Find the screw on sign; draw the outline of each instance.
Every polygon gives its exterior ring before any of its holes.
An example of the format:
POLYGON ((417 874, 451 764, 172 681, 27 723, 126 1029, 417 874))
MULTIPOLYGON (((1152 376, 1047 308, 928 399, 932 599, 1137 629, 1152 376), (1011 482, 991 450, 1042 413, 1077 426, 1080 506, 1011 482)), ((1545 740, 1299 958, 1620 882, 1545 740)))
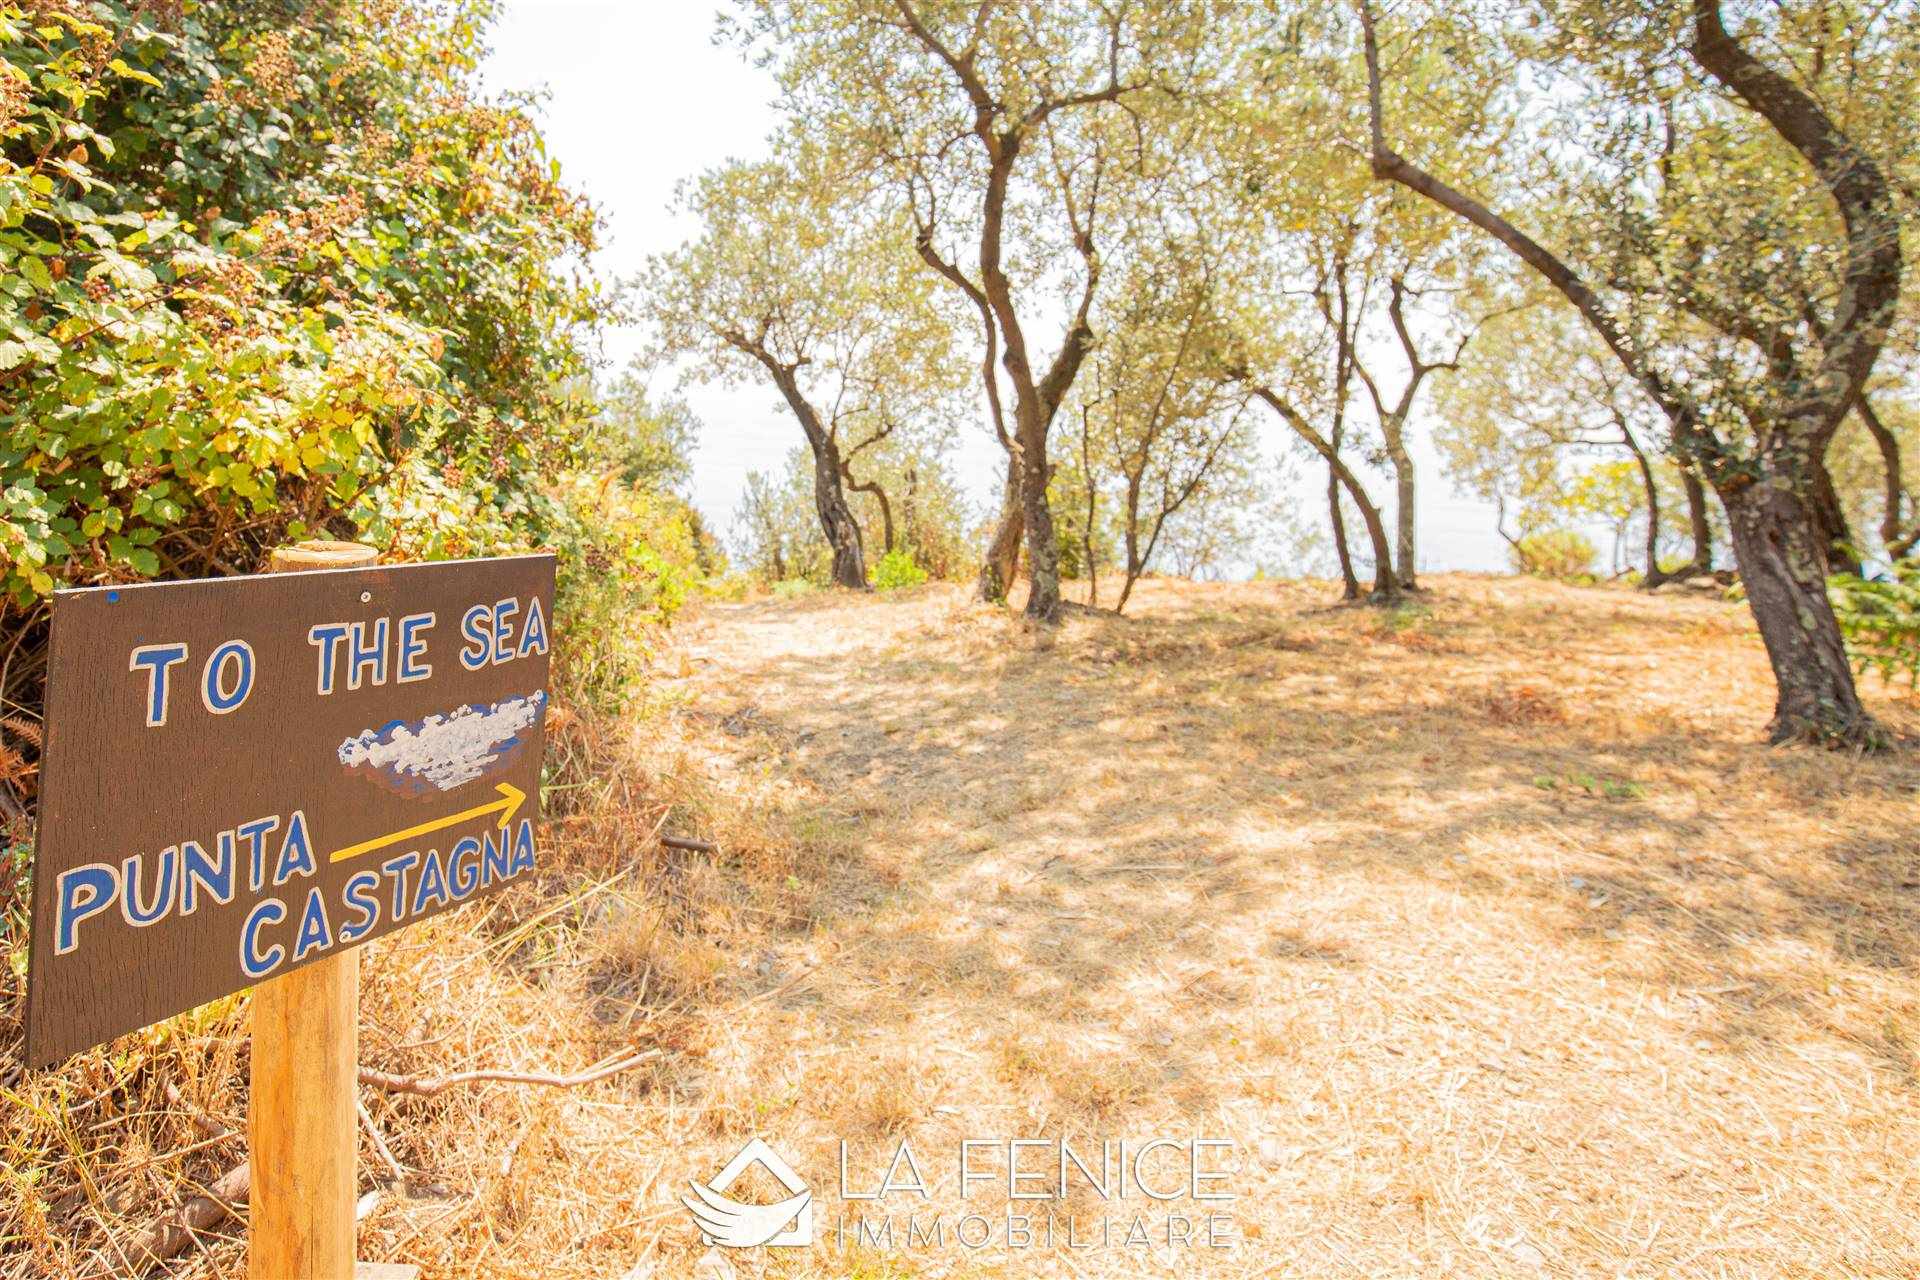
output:
POLYGON ((548 555, 410 565, 376 566, 371 547, 309 542, 274 552, 272 572, 262 576, 65 591, 55 595, 49 660, 47 734, 34 869, 26 1053, 36 1067, 236 991, 253 987, 250 1273, 257 1279, 352 1277, 358 945, 506 886, 532 873, 552 627, 554 559, 548 555))

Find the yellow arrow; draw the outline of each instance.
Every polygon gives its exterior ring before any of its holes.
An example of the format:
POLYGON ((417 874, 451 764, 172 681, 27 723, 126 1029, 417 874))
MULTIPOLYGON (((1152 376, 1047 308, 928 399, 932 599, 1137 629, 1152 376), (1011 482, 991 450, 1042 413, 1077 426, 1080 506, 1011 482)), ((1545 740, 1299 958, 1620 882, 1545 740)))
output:
POLYGON ((341 862, 368 852, 462 823, 484 815, 500 812, 499 828, 505 829, 526 799, 526 794, 510 784, 502 783, 496 786, 501 799, 337 850, 330 854, 330 862, 341 862))

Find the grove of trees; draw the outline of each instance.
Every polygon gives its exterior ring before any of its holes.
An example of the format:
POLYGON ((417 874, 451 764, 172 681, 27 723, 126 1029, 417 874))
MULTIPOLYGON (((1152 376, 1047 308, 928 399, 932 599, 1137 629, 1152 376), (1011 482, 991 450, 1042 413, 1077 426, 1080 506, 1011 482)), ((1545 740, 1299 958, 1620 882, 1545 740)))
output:
MULTIPOLYGON (((1024 558, 1027 614, 1044 625, 1061 616, 1063 572, 1116 578, 1115 609, 1177 531, 1236 528, 1268 498, 1258 424, 1279 424, 1325 477, 1328 542, 1349 596, 1389 602, 1419 588, 1421 458, 1440 457, 1454 486, 1494 502, 1520 568, 1587 561, 1598 530, 1647 587, 1733 571, 1765 644, 1779 690, 1772 737, 1866 745, 1880 736, 1861 704, 1828 576, 1875 569, 1901 583, 1920 528, 1903 451, 1912 441, 1913 294, 1901 291, 1914 205, 1912 136, 1920 15, 1908 6, 1632 0, 1405 0, 1306 5, 1278 0, 742 0, 721 31, 775 74, 783 123, 763 167, 717 167, 689 189, 705 231, 647 277, 665 348, 708 376, 764 377, 791 407, 813 456, 814 501, 837 583, 864 587, 845 456, 894 431, 932 458, 956 429, 985 429, 1005 451, 1004 493, 974 545, 980 596, 1003 599, 1024 558)), ((762 476, 752 512, 768 529, 785 481, 762 476)))
POLYGON ((586 697, 615 697, 635 668, 604 649, 633 611, 662 615, 723 566, 717 543, 682 495, 696 423, 664 375, 760 387, 796 428, 793 455, 758 464, 730 544, 745 570, 862 588, 933 572, 1002 602, 1025 576, 1025 614, 1047 626, 1080 601, 1124 610, 1142 575, 1296 568, 1306 547, 1355 600, 1390 602, 1422 589, 1421 510, 1442 484, 1493 503, 1522 570, 1633 573, 1649 589, 1688 578, 1738 592, 1752 610, 1779 688, 1772 736, 1864 746, 1882 738, 1855 689, 1855 663, 1909 671, 1920 625, 1916 291, 1903 287, 1913 226, 1920 13, 1913 5, 1685 0, 733 0, 716 34, 772 75, 778 123, 761 158, 715 161, 679 191, 695 233, 618 290, 592 272, 600 215, 561 180, 526 101, 483 94, 477 76, 491 1, 4 0, 0 14, 0 713, 0 767, 24 769, 38 722, 49 595, 59 586, 251 571, 272 543, 315 533, 369 539, 413 559, 556 546, 569 606, 596 640, 576 655, 586 697), (997 494, 970 512, 953 461, 968 432, 995 442, 997 494), (650 334, 644 363, 616 377, 599 357, 599 335, 630 321, 650 334))

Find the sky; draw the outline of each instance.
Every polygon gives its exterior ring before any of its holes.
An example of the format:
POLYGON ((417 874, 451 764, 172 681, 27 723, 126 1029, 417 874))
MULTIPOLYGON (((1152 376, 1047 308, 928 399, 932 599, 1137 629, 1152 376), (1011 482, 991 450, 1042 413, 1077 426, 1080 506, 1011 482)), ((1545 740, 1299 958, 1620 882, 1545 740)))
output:
MULTIPOLYGON (((714 8, 697 0, 505 0, 482 77, 494 91, 539 91, 544 99, 537 112, 551 154, 560 161, 566 182, 596 202, 606 223, 596 267, 609 281, 638 275, 649 255, 674 248, 697 228, 669 210, 678 181, 734 159, 761 159, 775 125, 772 78, 743 59, 737 49, 713 44, 714 8)), ((715 528, 730 529, 749 470, 777 468, 802 437, 770 386, 726 387, 689 381, 682 393, 702 423, 689 496, 715 528)), ((1422 570, 1504 569, 1508 560, 1487 505, 1452 497, 1430 447, 1417 450, 1423 488, 1419 513, 1422 570)), ((951 460, 962 487, 980 511, 997 504, 998 446, 983 426, 963 433, 951 460)), ((618 368, 646 342, 642 331, 609 333, 606 354, 618 368)), ((1306 519, 1323 520, 1323 479, 1316 464, 1300 497, 1306 519)), ((1283 448, 1282 428, 1274 422, 1263 443, 1271 453, 1283 448)), ((1379 499, 1391 493, 1383 477, 1372 485, 1379 499)))

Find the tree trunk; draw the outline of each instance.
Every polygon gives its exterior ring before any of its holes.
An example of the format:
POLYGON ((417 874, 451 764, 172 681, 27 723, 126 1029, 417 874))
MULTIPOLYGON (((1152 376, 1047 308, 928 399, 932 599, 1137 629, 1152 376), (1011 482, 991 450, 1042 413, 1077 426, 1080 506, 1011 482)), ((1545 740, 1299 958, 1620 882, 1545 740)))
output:
POLYGON ((1862 566, 1854 546, 1851 532, 1842 503, 1823 458, 1814 458, 1811 469, 1813 515, 1827 551, 1827 564, 1830 572, 1858 575, 1862 566))
POLYGON ((906 486, 902 501, 901 524, 901 535, 904 543, 911 549, 918 545, 919 518, 917 501, 918 491, 917 467, 909 465, 905 473, 906 486))
POLYGON ((1088 607, 1098 608, 1098 589, 1097 570, 1094 563, 1094 549, 1089 525, 1082 535, 1082 553, 1088 580, 1088 607))
POLYGON ((1341 477, 1361 514, 1369 534, 1375 556, 1375 579, 1370 598, 1379 603, 1387 603, 1399 599, 1399 581, 1393 569, 1390 543, 1378 508, 1373 505, 1350 470, 1341 463, 1341 477))
POLYGON ((1329 464, 1327 490, 1330 513, 1331 530, 1343 581, 1343 599, 1356 600, 1360 597, 1360 586, 1353 564, 1341 501, 1341 485, 1337 470, 1329 464))
POLYGON ((1414 462, 1397 429, 1386 436, 1388 455, 1394 471, 1396 490, 1396 562, 1394 567, 1398 583, 1405 591, 1416 588, 1416 479, 1414 462))
POLYGON ((1706 488, 1692 464, 1682 463, 1681 475, 1688 502, 1693 550, 1691 572, 1705 576, 1713 574, 1713 534, 1706 488))
POLYGON ((1336 460, 1343 443, 1345 419, 1352 378, 1357 367, 1353 347, 1354 324, 1348 281, 1349 258, 1343 248, 1335 251, 1330 278, 1335 294, 1330 299, 1324 287, 1315 292, 1322 315, 1335 334, 1334 388, 1335 394, 1328 441, 1333 457, 1328 459, 1328 496, 1331 528, 1343 582, 1343 600, 1351 601, 1360 599, 1360 585, 1354 568, 1341 499, 1341 468, 1336 460))
POLYGON ((1126 487, 1123 499, 1124 522, 1123 529, 1124 581, 1114 607, 1114 613, 1123 613, 1143 566, 1143 559, 1139 547, 1139 515, 1141 472, 1129 465, 1126 469, 1126 487))
POLYGON ((1327 437, 1322 435, 1286 400, 1265 386, 1249 383, 1249 390, 1276 412, 1320 455, 1352 498, 1365 523, 1375 555, 1374 587, 1370 598, 1378 604, 1399 600, 1399 583, 1392 566, 1392 549, 1380 513, 1327 437))
POLYGON ((814 450, 815 503, 824 533, 832 553, 832 579, 836 585, 855 590, 869 589, 860 530, 841 489, 841 470, 837 453, 830 439, 809 437, 814 450))
POLYGON ((883 554, 893 552, 896 542, 896 533, 891 504, 883 487, 876 479, 861 484, 854 481, 843 466, 843 474, 847 479, 848 487, 855 491, 872 495, 880 507, 883 525, 883 554))
POLYGON ((773 374, 776 383, 802 427, 814 460, 814 493, 816 510, 832 556, 831 578, 836 585, 855 590, 869 590, 859 527, 847 502, 842 487, 844 464, 832 434, 825 429, 812 405, 801 392, 792 367, 783 365, 763 353, 760 358, 773 374))
POLYGON ((1661 513, 1657 481, 1649 460, 1632 431, 1622 418, 1618 423, 1623 441, 1633 456, 1642 479, 1647 511, 1647 525, 1645 555, 1646 567, 1642 586, 1650 590, 1669 579, 1659 565, 1658 548, 1661 513))
POLYGON ((1898 560, 1908 553, 1920 538, 1920 519, 1911 532, 1904 531, 1903 509, 1905 494, 1901 452, 1898 440, 1880 417, 1864 391, 1856 399, 1855 409, 1877 446, 1882 457, 1884 478, 1884 504, 1880 528, 1882 540, 1890 559, 1898 560))
POLYGON ((1020 492, 1028 555, 1030 588, 1024 614, 1037 621, 1056 622, 1062 614, 1057 542, 1047 494, 1050 468, 1047 463, 1045 426, 1036 421, 1032 426, 1023 425, 1020 435, 1021 451, 1020 492))
POLYGON ((1720 495, 1727 514, 1738 567, 1776 679, 1778 698, 1769 733, 1773 743, 1803 740, 1864 746, 1878 743, 1880 732, 1858 699, 1839 628, 1831 608, 1826 586, 1828 548, 1808 501, 1778 482, 1761 481, 1721 488, 1720 495))
POLYGON ((990 603, 1004 602, 1016 578, 1024 529, 1020 471, 1017 455, 1009 451, 1001 512, 980 570, 977 592, 977 599, 990 603))
POLYGON ((767 348, 736 338, 733 344, 754 357, 767 369, 802 428, 814 460, 814 504, 832 555, 832 579, 837 585, 856 590, 869 590, 860 531, 845 497, 841 481, 846 468, 832 432, 828 431, 801 389, 796 376, 797 363, 782 363, 767 348))
POLYGON ((1081 471, 1087 497, 1082 534, 1082 553, 1089 586, 1087 603, 1090 608, 1098 608, 1098 593, 1097 570, 1094 557, 1094 527, 1097 516, 1097 488, 1090 456, 1090 410, 1083 404, 1081 431, 1081 471))

